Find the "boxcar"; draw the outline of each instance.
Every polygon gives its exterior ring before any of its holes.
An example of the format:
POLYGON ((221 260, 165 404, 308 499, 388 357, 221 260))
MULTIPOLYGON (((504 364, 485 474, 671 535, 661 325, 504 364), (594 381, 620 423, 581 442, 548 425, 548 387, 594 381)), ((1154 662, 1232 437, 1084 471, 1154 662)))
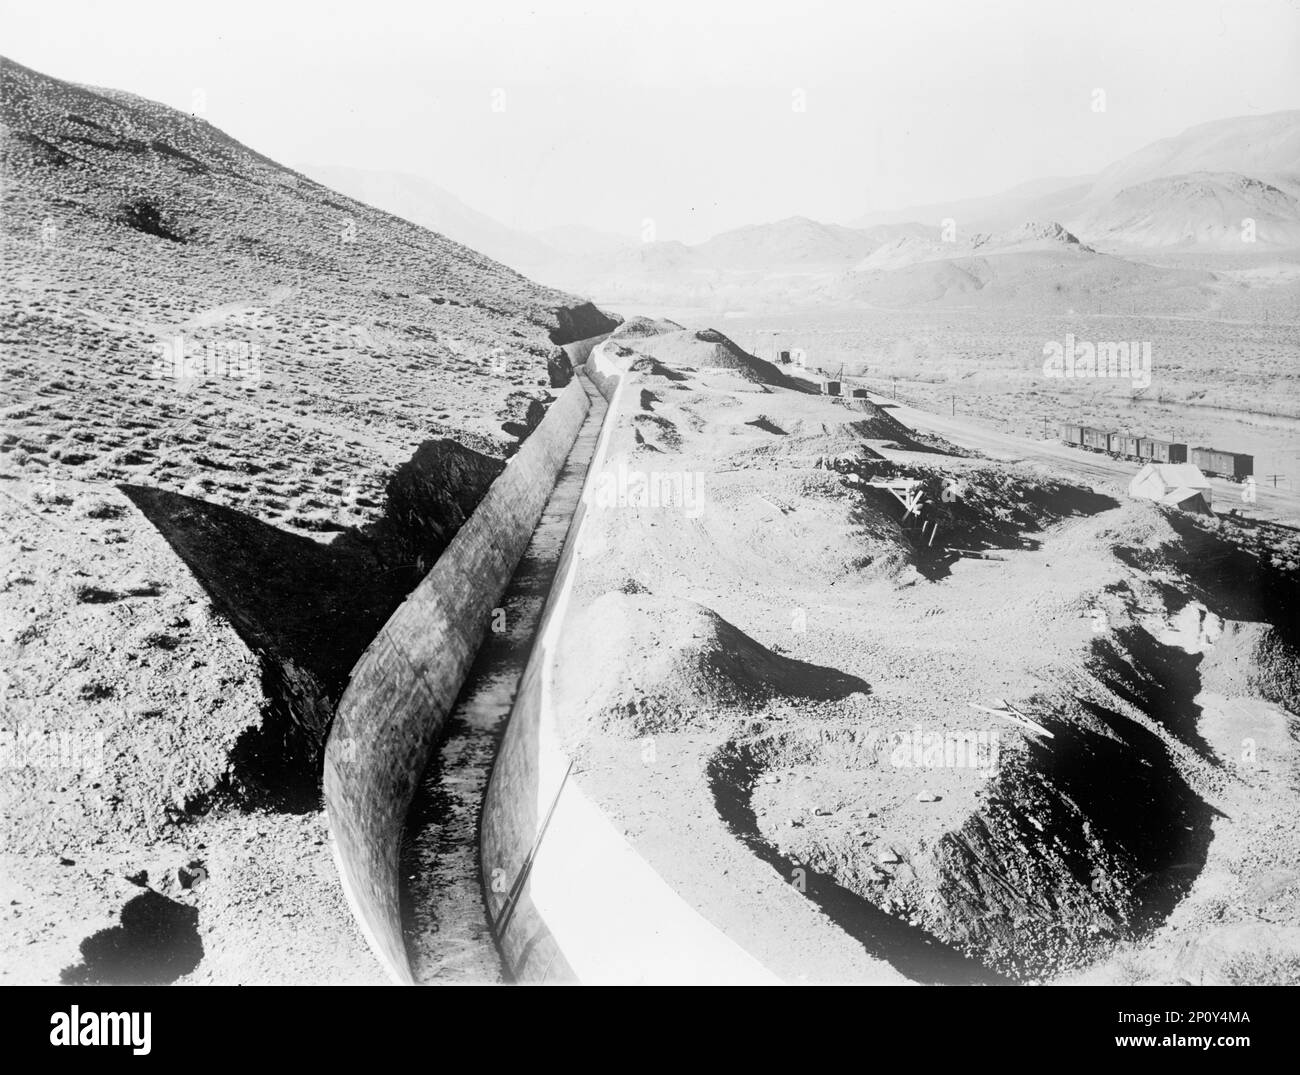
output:
POLYGON ((1241 481, 1253 474, 1253 456, 1245 454, 1229 452, 1203 447, 1192 448, 1191 461, 1207 475, 1226 478, 1236 481, 1241 481))
POLYGON ((1104 452, 1108 450, 1110 432, 1088 427, 1082 427, 1082 447, 1095 451, 1104 452))
POLYGON ((1118 434, 1112 437, 1112 453, 1126 459, 1139 459, 1139 438, 1128 434, 1118 434))
POLYGON ((1060 438, 1063 442, 1072 446, 1078 447, 1082 445, 1082 431, 1083 427, 1077 424, 1066 423, 1061 425, 1060 430, 1060 438))
POLYGON ((1113 432, 1108 435, 1108 443, 1107 450, 1112 456, 1121 457, 1125 454, 1124 449, 1124 445, 1127 438, 1126 434, 1118 432, 1113 432))
POLYGON ((1188 458, 1187 445, 1182 443, 1169 442, 1153 438, 1142 437, 1138 441, 1139 457, 1143 460, 1158 463, 1186 463, 1188 458))

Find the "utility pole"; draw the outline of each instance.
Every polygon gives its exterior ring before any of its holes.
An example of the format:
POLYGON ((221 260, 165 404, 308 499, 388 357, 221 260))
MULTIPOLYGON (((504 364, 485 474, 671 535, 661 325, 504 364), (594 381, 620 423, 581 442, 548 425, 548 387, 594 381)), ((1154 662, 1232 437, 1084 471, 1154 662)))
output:
POLYGON ((896 402, 897 398, 897 377, 892 378, 893 385, 892 392, 892 397, 896 402))
POLYGON ((952 416, 955 416, 955 394, 951 398, 952 411, 951 409, 952 416))

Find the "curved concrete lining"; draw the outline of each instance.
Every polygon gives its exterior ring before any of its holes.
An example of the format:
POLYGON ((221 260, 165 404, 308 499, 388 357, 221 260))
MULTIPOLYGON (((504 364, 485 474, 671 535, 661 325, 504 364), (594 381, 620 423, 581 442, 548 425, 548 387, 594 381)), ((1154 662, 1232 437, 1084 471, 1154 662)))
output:
POLYGON ((588 494, 608 459, 612 429, 633 377, 619 369, 603 345, 589 356, 587 372, 611 401, 581 504, 572 524, 537 639, 524 674, 485 797, 481 831, 481 860, 489 917, 506 965, 517 981, 578 981, 586 983, 777 983, 780 979, 690 906, 649 865, 577 783, 554 720, 553 664, 580 560, 584 523, 595 508, 588 494))
MULTIPOLYGON (((615 362, 607 344, 603 340, 588 352, 586 367, 587 374, 607 401, 612 402, 615 391, 622 378, 622 371, 615 362)), ((607 422, 610 420, 607 414, 607 422)))
POLYGON ((405 984, 412 981, 399 915, 398 856, 402 827, 412 797, 446 719, 491 622, 492 615, 528 543, 591 403, 577 378, 562 391, 424 579, 396 611, 358 661, 337 710, 325 749, 323 789, 334 857, 348 902, 371 948, 394 981, 405 984))
POLYGON ((604 425, 608 403, 585 375, 578 375, 591 404, 577 438, 567 458, 532 537, 500 601, 499 610, 452 709, 408 813, 401 843, 401 886, 406 947, 417 984, 479 983, 501 981, 502 961, 488 924, 480 871, 479 820, 492 766, 551 592, 569 529, 580 503, 585 479, 604 425))
POLYGON ((575 370, 584 365, 593 349, 606 340, 610 334, 606 333, 591 338, 561 345, 575 370))

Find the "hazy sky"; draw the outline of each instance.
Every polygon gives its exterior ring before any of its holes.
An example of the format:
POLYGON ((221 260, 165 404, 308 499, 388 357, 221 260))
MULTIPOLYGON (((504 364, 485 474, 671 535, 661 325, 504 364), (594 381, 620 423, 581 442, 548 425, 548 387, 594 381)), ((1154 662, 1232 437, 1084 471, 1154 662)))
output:
POLYGON ((1210 119, 1300 107, 1300 0, 1024 0, 859 0, 841 3, 689 0, 581 3, 576 0, 313 3, 0 0, 0 52, 63 79, 124 89, 192 111, 200 90, 207 119, 250 146, 287 164, 338 164, 422 174, 491 216, 525 229, 573 222, 630 235, 654 219, 657 238, 698 241, 722 229, 798 214, 845 223, 867 211, 992 192, 1037 177, 1090 173, 1144 144, 1210 119), (1106 111, 1093 111, 1095 89, 1106 91, 1106 111))

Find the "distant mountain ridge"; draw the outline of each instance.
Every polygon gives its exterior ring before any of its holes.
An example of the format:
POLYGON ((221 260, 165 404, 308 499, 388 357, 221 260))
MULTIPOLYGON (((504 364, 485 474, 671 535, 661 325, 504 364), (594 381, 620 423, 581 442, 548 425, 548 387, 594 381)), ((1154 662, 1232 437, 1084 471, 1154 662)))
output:
POLYGON ((1091 204, 1105 200, 1123 189, 1154 179, 1199 172, 1237 173, 1267 180, 1294 193, 1300 192, 1292 188, 1300 183, 1300 110, 1290 110, 1258 116, 1233 117, 1197 125, 1176 136, 1159 140, 1098 172, 1085 201, 1091 204))
POLYGON ((1265 180, 1238 173, 1195 172, 1154 178, 1124 188, 1081 216, 1075 225, 1099 243, 1154 248, 1198 247, 1236 250, 1251 239, 1271 246, 1300 247, 1300 197, 1265 180))
POLYGON ((1254 220, 1254 242, 1279 248, 1300 245, 1300 109, 1255 116, 1232 117, 1197 125, 1175 136, 1156 141, 1106 167, 1094 176, 1032 181, 995 195, 863 216, 853 223, 860 227, 887 220, 920 219, 934 224, 950 218, 962 232, 995 231, 1025 220, 1058 220, 1084 240, 1118 246, 1240 248, 1243 220, 1254 220))
POLYGON ((1074 249, 1084 253, 1094 253, 1091 248, 1081 243, 1077 237, 1058 223, 1030 221, 997 234, 978 232, 964 239, 955 235, 950 240, 905 236, 878 248, 853 269, 857 272, 892 269, 929 261, 950 260, 977 255, 986 256, 997 254, 1035 250, 1074 249))
MULTIPOLYGON (((1086 257, 1099 251, 1240 253, 1300 249, 1300 110, 1211 121, 1142 147, 1091 176, 1048 177, 1023 183, 1000 194, 863 216, 848 226, 797 216, 728 230, 694 245, 672 240, 645 243, 575 225, 530 233, 507 227, 471 209, 437 185, 417 177, 322 167, 307 170, 345 192, 484 252, 549 285, 605 300, 714 305, 760 301, 809 301, 823 295, 877 295, 882 302, 936 301, 936 296, 1009 294, 1008 289, 985 291, 991 281, 1028 280, 1023 274, 1065 272, 1083 290, 1134 275, 1086 257), (905 270, 907 280, 867 284, 866 275, 905 270), (1011 255, 1024 255, 1013 272, 1011 255), (946 267, 919 270, 927 262, 946 267)), ((1134 276, 1154 286, 1154 277, 1140 271, 1134 276)))
POLYGON ((750 271, 784 267, 828 267, 842 264, 847 266, 871 252, 887 237, 924 234, 924 227, 914 224, 890 225, 868 230, 818 222, 802 216, 794 216, 771 223, 747 226, 722 233, 692 248, 702 262, 714 268, 742 271, 750 271))

